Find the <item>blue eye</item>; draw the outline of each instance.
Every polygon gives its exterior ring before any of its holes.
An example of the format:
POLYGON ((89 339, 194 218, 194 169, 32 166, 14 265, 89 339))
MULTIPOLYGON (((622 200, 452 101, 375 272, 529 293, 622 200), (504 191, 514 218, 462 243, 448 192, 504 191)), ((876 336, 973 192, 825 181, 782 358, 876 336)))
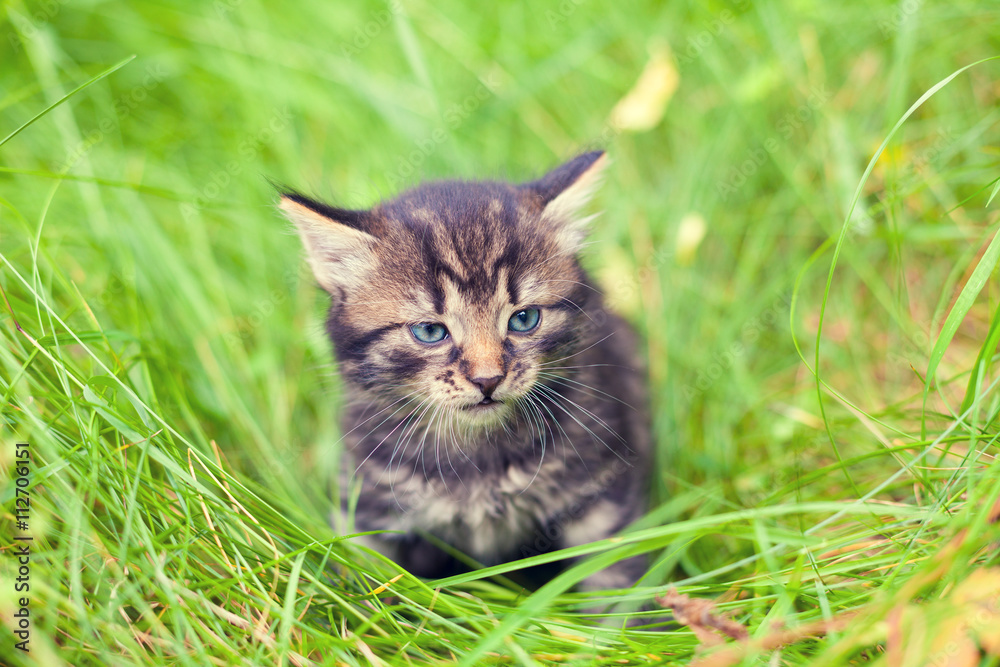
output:
POLYGON ((443 324, 430 322, 431 323, 422 323, 410 325, 410 331, 417 340, 423 343, 430 344, 436 343, 446 338, 448 334, 448 330, 443 324))
POLYGON ((537 308, 528 308, 516 312, 509 320, 508 327, 511 331, 523 333, 531 331, 539 325, 541 311, 537 308))

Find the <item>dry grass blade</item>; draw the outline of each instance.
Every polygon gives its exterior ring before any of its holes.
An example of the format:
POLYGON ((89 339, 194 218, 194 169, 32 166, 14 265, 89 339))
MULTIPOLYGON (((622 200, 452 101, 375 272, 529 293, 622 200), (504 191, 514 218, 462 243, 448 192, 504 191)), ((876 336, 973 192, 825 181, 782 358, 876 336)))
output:
POLYGON ((749 636, 746 627, 737 622, 718 615, 715 611, 715 602, 708 600, 695 598, 682 594, 671 588, 667 593, 655 599, 663 607, 671 610, 676 621, 689 627, 695 634, 699 641, 708 646, 715 646, 723 641, 720 634, 728 638, 738 640, 746 640, 749 636))

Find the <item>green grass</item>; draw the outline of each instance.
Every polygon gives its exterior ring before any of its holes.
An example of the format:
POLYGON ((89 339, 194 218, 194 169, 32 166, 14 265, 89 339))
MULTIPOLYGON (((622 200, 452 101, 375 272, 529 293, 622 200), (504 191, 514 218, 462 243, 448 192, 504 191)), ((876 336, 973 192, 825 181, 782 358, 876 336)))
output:
POLYGON ((642 3, 565 2, 560 6, 442 2, 305 3, 292 9, 246 0, 207 3, 15 2, 0 8, 0 279, 13 314, 3 304, 0 368, 4 516, 0 522, 0 663, 47 665, 685 664, 706 653, 690 627, 627 629, 617 614, 601 625, 580 610, 595 604, 571 585, 610 561, 645 551, 654 564, 638 588, 601 594, 601 601, 647 604, 669 588, 706 600, 749 629, 749 644, 723 646, 715 664, 907 664, 998 664, 978 651, 1000 633, 996 507, 1000 495, 998 209, 1000 60, 970 65, 1000 53, 996 3, 642 3), (344 400, 322 324, 326 299, 303 268, 298 241, 276 214, 270 178, 350 206, 365 206, 422 178, 455 176, 528 178, 595 144, 613 156, 587 261, 615 307, 636 323, 647 341, 658 453, 653 506, 624 539, 574 549, 591 557, 531 595, 502 577, 519 563, 440 581, 422 581, 351 545, 327 527, 327 486, 338 474, 338 408, 344 400), (672 50, 680 84, 654 129, 616 131, 607 118, 663 44, 672 50), (15 650, 14 536, 30 535, 30 654, 15 650), (14 525, 15 442, 30 442, 32 504, 27 534, 14 525), (678 237, 694 217, 704 220, 706 236, 695 246, 678 237), (894 131, 912 104, 953 74, 894 131))

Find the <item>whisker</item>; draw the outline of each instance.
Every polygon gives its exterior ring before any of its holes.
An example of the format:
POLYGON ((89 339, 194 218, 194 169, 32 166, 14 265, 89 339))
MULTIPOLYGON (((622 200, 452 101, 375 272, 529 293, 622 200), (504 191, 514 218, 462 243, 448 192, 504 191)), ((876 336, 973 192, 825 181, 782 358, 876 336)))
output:
MULTIPOLYGON (((418 446, 418 452, 423 450, 422 444, 426 439, 430 429, 430 425, 433 421, 437 407, 428 400, 424 408, 414 421, 414 425, 407 437, 406 441, 400 454, 396 469, 397 476, 404 463, 406 453, 417 429, 422 427, 424 434, 418 446), (432 412, 430 421, 424 419, 428 412, 432 412)), ((411 479, 413 472, 411 469, 411 479)))
MULTIPOLYGON (((373 419, 401 401, 408 400, 415 396, 417 392, 412 392, 395 401, 394 401, 371 416, 360 422, 355 426, 343 434, 336 444, 339 444, 347 436, 359 428, 372 419, 373 419)), ((375 404, 373 402, 369 402, 369 407, 375 404)), ((385 422, 383 421, 374 428, 376 428, 385 422)), ((360 401, 354 403, 356 406, 360 401)))
MULTIPOLYGON (((544 409, 551 419, 551 423, 554 423, 560 432, 561 436, 561 442, 568 444, 580 460, 585 470, 590 471, 586 461, 579 452, 566 432, 560 421, 549 408, 543 396, 535 394, 535 390, 542 385, 535 385, 527 394, 535 399, 536 405, 544 409)), ((565 408, 559 406, 565 412, 569 413, 565 408)), ((563 456, 565 461, 565 449, 563 456)))
MULTIPOLYGON (((430 483, 430 477, 427 472, 426 465, 426 454, 427 448, 423 444, 433 427, 434 422, 438 418, 441 408, 439 405, 435 405, 430 419, 427 423, 425 427, 424 435, 418 448, 422 472, 425 483, 430 483)), ((435 429, 435 434, 438 432, 435 429)))
POLYGON ((455 419, 455 414, 453 411, 450 415, 449 424, 449 432, 457 450, 461 453, 477 472, 482 472, 481 470, 475 462, 461 446, 454 431, 455 419))
POLYGON ((594 392, 617 402, 637 412, 635 407, 617 397, 595 388, 585 383, 581 382, 565 377, 550 373, 540 371, 538 375, 564 384, 571 383, 589 391, 594 392))
POLYGON ((546 441, 545 432, 542 426, 543 420, 541 414, 534 405, 530 393, 526 397, 529 401, 528 405, 534 409, 537 413, 539 429, 539 440, 541 447, 541 453, 539 459, 538 465, 531 479, 525 487, 517 495, 522 495, 531 487, 538 475, 543 465, 546 448, 546 441))
POLYGON ((589 434, 600 442, 610 451, 624 462, 629 463, 626 459, 585 424, 562 403, 560 399, 566 400, 575 407, 600 423, 606 429, 623 443, 627 446, 627 442, 604 422, 577 403, 568 399, 542 384, 536 385, 536 387, 548 394, 550 399, 554 405, 562 410, 579 425, 586 430, 589 434))
MULTIPOLYGON (((450 467, 465 488, 465 484, 460 475, 453 465, 450 455, 450 448, 446 443, 445 450, 446 458, 450 467)), ((457 447, 451 427, 452 425, 451 414, 449 414, 449 434, 451 437, 452 445, 457 447)), ((447 486, 447 483, 444 478, 442 470, 439 463, 439 474, 443 483, 447 486)))
MULTIPOLYGON (((417 417, 414 422, 414 426, 409 432, 398 462, 394 476, 398 476, 402 468, 407 450, 419 426, 423 428, 423 435, 417 447, 418 451, 423 452, 423 445, 430 431, 430 423, 423 420, 424 416, 429 412, 437 408, 428 401, 424 409, 417 417)), ((415 468, 410 467, 405 491, 409 491, 411 487, 415 482, 416 475, 415 468)), ((395 495, 394 488, 391 488, 394 499, 395 495)), ((433 413, 430 421, 431 423, 434 417, 433 413)), ((394 479, 391 486, 394 486, 394 479)))
POLYGON ((547 366, 572 357, 587 351, 588 350, 603 342, 615 334, 617 332, 611 332, 611 333, 583 349, 561 358, 538 364, 543 367, 547 366))
MULTIPOLYGON (((356 475, 360 469, 379 448, 401 425, 405 424, 407 419, 415 413, 419 408, 419 403, 410 414, 394 427, 390 431, 369 453, 364 460, 359 463, 355 470, 354 474, 356 475)), ((374 428, 377 428, 387 421, 398 412, 406 408, 405 404, 374 428)), ((373 429, 368 433, 371 434, 376 429, 373 429)))
MULTIPOLYGON (((415 410, 404 420, 407 424, 398 437, 383 475, 390 474, 389 487, 393 499, 401 509, 405 509, 400 502, 395 490, 396 479, 402 468, 406 451, 413 436, 421 424, 423 417, 432 406, 428 399, 423 399, 415 410), (399 459, 394 472, 392 467, 398 453, 399 459), (403 449, 399 451, 402 443, 403 449)), ((411 469, 407 482, 406 491, 412 485, 414 475, 411 469)))
POLYGON ((547 370, 566 369, 581 369, 599 367, 607 367, 618 368, 631 371, 635 370, 629 366, 625 366, 617 364, 602 364, 588 364, 576 366, 548 366, 547 370))
POLYGON ((585 287, 589 289, 598 294, 602 294, 601 290, 593 286, 583 282, 565 279, 549 279, 547 280, 541 281, 541 284, 546 284, 556 282, 566 283, 570 283, 585 287))
POLYGON ((577 402, 566 396, 558 392, 553 388, 542 385, 545 389, 558 395, 562 399, 574 407, 581 411, 587 416, 594 420, 606 430, 617 438, 621 442, 627 446, 627 442, 612 428, 597 415, 586 408, 577 402))
POLYGON ((412 419, 408 426, 400 435, 397 439, 393 454, 390 459, 389 468, 391 469, 392 463, 398 452, 400 461, 397 464, 397 472, 399 471, 404 460, 405 454, 411 440, 418 428, 424 425, 423 420, 424 415, 433 407, 428 399, 421 402, 419 412, 412 419), (402 450, 398 449, 403 445, 402 450))
MULTIPOLYGON (((423 417, 432 406, 428 400, 424 399, 418 406, 406 419, 406 425, 398 436, 385 471, 390 475, 389 485, 391 494, 398 505, 402 508, 395 491, 395 483, 404 463, 406 451, 416 431, 422 424, 423 417), (399 455, 395 470, 393 470, 393 463, 399 455), (402 444, 402 450, 399 449, 402 444)), ((411 469, 407 482, 407 491, 413 482, 413 474, 411 469)))

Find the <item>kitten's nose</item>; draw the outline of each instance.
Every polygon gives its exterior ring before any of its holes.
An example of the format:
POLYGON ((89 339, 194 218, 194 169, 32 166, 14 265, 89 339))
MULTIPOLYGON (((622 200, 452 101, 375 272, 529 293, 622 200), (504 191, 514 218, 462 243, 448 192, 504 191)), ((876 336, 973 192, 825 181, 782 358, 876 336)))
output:
POLYGON ((485 397, 490 398, 493 392, 505 377, 502 375, 496 375, 496 376, 485 378, 470 378, 470 381, 478 387, 483 393, 485 397))

